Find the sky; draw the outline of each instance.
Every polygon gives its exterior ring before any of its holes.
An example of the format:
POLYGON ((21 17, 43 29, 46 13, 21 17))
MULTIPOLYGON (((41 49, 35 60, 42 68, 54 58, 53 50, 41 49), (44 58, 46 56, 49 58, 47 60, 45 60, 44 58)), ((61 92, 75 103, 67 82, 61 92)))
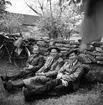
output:
POLYGON ((12 6, 7 6, 7 10, 11 12, 17 13, 26 14, 35 15, 35 14, 25 3, 25 1, 26 1, 28 4, 30 0, 8 0, 9 1, 12 3, 12 6))
MULTIPOLYGON (((11 12, 24 14, 35 15, 37 15, 26 5, 25 1, 29 4, 34 4, 37 9, 37 3, 35 2, 36 3, 32 2, 33 0, 8 0, 9 1, 12 3, 12 6, 7 5, 9 6, 7 6, 7 10, 11 12)), ((34 0, 34 1, 38 1, 36 0, 34 0)), ((45 1, 47 0, 42 0, 45 1)), ((56 1, 58 0, 53 0, 56 1)))

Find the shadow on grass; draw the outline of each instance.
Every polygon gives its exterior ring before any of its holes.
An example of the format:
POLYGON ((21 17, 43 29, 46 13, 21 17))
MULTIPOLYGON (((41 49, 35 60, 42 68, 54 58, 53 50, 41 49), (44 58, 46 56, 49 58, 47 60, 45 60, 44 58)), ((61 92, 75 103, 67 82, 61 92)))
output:
POLYGON ((43 95, 38 95, 37 97, 37 95, 29 97, 26 101, 25 97, 24 100, 27 102, 31 102, 29 103, 41 100, 53 99, 57 99, 63 96, 72 94, 74 92, 72 91, 71 91, 67 93, 65 90, 65 92, 61 91, 63 92, 58 92, 50 91, 50 92, 42 94, 43 95))

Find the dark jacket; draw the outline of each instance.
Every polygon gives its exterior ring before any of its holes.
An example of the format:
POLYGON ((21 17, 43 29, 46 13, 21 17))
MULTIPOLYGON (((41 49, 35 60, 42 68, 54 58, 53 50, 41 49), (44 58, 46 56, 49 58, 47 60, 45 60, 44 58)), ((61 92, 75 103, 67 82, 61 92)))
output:
POLYGON ((28 59, 30 60, 26 61, 31 65, 34 67, 28 70, 31 71, 34 73, 37 71, 44 65, 45 61, 44 57, 42 55, 38 55, 34 57, 33 56, 28 59))

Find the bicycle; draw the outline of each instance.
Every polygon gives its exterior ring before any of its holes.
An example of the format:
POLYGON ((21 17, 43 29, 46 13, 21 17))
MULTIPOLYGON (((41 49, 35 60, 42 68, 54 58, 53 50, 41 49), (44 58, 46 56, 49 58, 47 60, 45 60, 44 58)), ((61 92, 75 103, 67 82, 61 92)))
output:
POLYGON ((14 48, 13 43, 15 39, 13 37, 11 38, 10 39, 9 35, 2 34, 1 36, 0 34, 0 59, 2 59, 6 53, 7 55, 8 53, 9 59, 10 64, 12 62, 11 57, 12 59, 12 55, 14 48))
POLYGON ((15 63, 17 65, 15 61, 18 59, 23 61, 24 59, 25 61, 26 63, 26 61, 30 55, 29 46, 29 42, 28 42, 24 40, 22 40, 22 42, 19 47, 15 46, 14 43, 14 42, 18 40, 21 36, 19 37, 14 36, 16 35, 7 35, 4 34, 0 35, 0 59, 2 59, 5 55, 6 53, 8 56, 9 62, 11 63, 15 63))

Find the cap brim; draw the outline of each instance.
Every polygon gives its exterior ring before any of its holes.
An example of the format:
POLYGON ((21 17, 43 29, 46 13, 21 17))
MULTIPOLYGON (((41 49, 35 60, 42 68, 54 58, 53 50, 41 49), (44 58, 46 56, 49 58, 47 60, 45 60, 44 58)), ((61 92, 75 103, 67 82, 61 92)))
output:
POLYGON ((59 51, 60 53, 60 49, 57 47, 51 47, 47 49, 49 50, 47 51, 51 52, 52 49, 56 49, 58 53, 59 51))

